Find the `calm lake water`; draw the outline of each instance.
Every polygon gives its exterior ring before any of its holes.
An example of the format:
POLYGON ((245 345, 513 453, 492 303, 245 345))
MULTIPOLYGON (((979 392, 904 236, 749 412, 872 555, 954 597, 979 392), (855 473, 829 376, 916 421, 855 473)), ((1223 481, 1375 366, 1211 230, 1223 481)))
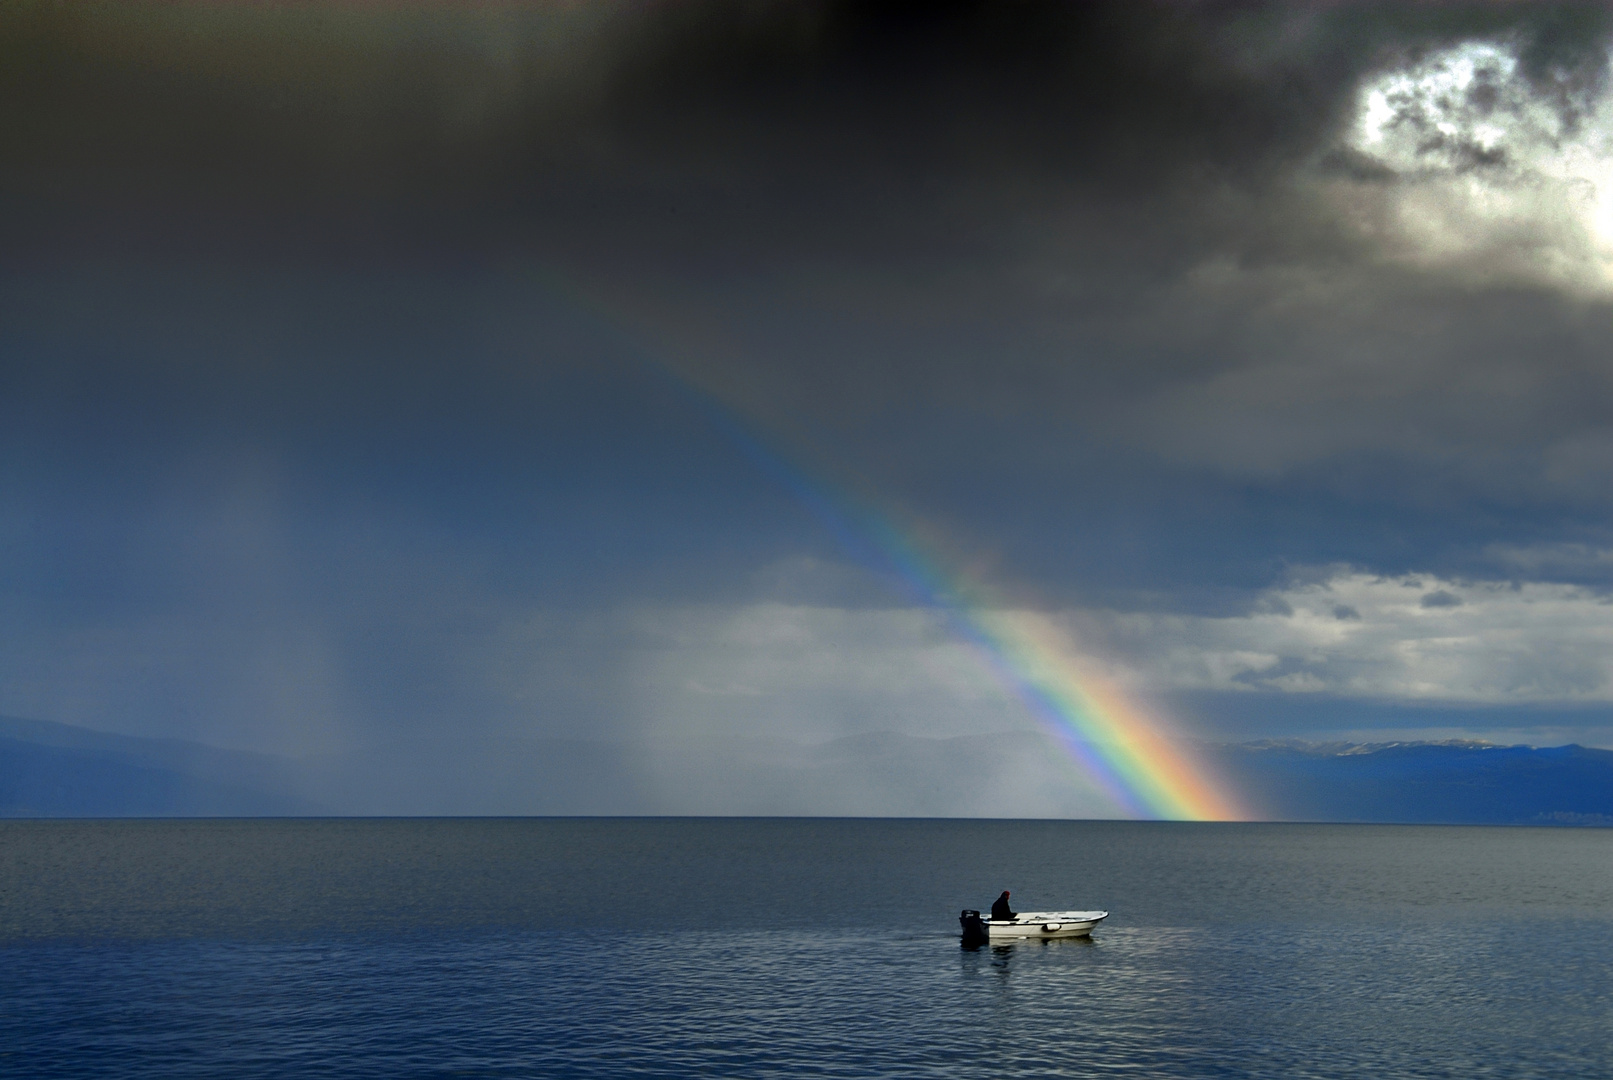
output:
POLYGON ((0 1075, 21 1077, 566 1077, 671 1076, 1613 1077, 1613 830, 980 821, 453 819, 447 820, 0 822, 0 1075), (1005 887, 1020 908, 1103 907, 1114 912, 1092 938, 963 950, 956 935, 959 909, 985 906, 1005 887))

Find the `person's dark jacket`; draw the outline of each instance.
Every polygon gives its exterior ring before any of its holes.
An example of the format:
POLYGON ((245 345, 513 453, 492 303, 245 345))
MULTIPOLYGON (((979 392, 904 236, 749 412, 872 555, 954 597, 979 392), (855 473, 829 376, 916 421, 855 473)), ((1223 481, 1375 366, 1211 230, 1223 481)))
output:
POLYGON ((1016 913, 1011 910, 1009 904, 1009 892, 1005 891, 993 904, 991 910, 991 916, 992 920, 1009 921, 1015 918, 1016 913))

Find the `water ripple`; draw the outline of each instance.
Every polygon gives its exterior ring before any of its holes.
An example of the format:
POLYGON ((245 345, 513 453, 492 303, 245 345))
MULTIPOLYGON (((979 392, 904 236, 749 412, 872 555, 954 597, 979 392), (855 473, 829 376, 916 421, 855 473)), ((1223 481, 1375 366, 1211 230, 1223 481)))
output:
MULTIPOLYGON (((654 870, 548 823, 569 854, 536 861, 564 887, 615 875, 639 900, 566 930, 526 916, 501 890, 533 864, 490 863, 479 887, 431 880, 451 855, 431 854, 426 870, 392 861, 304 900, 254 906, 206 848, 146 851, 162 872, 148 877, 126 911, 98 891, 135 873, 91 858, 75 879, 64 855, 0 850, 13 866, 56 857, 57 892, 43 916, 29 906, 37 883, 0 874, 0 909, 13 927, 66 926, 71 933, 16 932, 0 948, 0 1075, 35 1078, 354 1077, 1109 1077, 1598 1077, 1613 1075, 1613 938, 1602 853, 1606 840, 1558 841, 1564 862, 1531 865, 1595 899, 1572 907, 1531 881, 1518 902, 1508 872, 1459 867, 1467 909, 1440 907, 1450 833, 1393 834, 1396 844, 1423 845, 1424 877, 1382 886, 1361 880, 1360 833, 1255 833, 1258 851, 1304 877, 1285 895, 1275 874, 1262 880, 1261 918, 1180 918, 1194 907, 1185 892, 1120 912, 1091 939, 962 949, 935 897, 960 847, 948 823, 934 823, 925 861, 908 851, 919 831, 904 825, 908 896, 929 896, 924 911, 875 905, 834 927, 820 917, 848 854, 870 844, 839 825, 823 825, 815 850, 792 824, 790 867, 773 867, 762 844, 736 860, 729 825, 680 837, 684 878, 656 853, 654 870), (731 919, 690 908, 691 895, 741 896, 741 882, 766 877, 820 885, 731 919), (385 897, 412 881, 368 918, 354 897, 385 897), (1358 904, 1345 914, 1328 900, 1329 884, 1358 904), (1513 905, 1514 919, 1474 917, 1513 905), (89 914, 106 908, 100 934, 89 914), (190 933, 174 912, 192 912, 190 933)), ((1206 879, 1205 837, 1221 837, 1223 862, 1237 867, 1248 833, 1199 833, 1195 845, 1160 844, 1133 853, 1137 881, 1160 882, 1173 858, 1181 881, 1228 893, 1229 882, 1206 879)), ((303 831, 290 830, 280 867, 299 890, 311 879, 303 831)), ((520 841, 498 859, 535 858, 531 832, 485 823, 482 828, 520 841)), ((350 842, 357 864, 377 835, 347 827, 320 857, 350 842)), ((407 852, 407 830, 379 829, 388 852, 407 852)), ((1511 858, 1518 834, 1498 834, 1491 860, 1511 858)), ((658 824, 638 833, 634 852, 655 852, 658 824)), ((446 832, 427 822, 423 835, 477 836, 475 822, 446 832)), ((1470 861, 1485 853, 1482 842, 1456 835, 1470 861)), ((1387 863, 1410 867, 1418 859, 1397 847, 1387 863)), ((126 854, 131 833, 102 836, 126 854)), ((500 848, 483 834, 478 859, 500 848)), ((273 882, 273 865, 252 880, 273 882)))

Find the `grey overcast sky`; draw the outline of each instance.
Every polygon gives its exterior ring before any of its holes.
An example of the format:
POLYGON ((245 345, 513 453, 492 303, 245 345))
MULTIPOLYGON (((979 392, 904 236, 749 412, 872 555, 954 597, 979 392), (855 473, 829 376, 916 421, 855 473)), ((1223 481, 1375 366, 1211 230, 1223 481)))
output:
POLYGON ((1613 746, 1613 20, 1601 5, 1127 3, 6 4, 0 18, 0 714, 288 754, 332 754, 413 739, 440 755, 491 738, 822 740, 873 730, 937 736, 1034 726, 940 619, 813 510, 813 492, 844 489, 940 536, 1011 602, 1043 610, 1188 732, 1201 738, 1466 736, 1613 746))

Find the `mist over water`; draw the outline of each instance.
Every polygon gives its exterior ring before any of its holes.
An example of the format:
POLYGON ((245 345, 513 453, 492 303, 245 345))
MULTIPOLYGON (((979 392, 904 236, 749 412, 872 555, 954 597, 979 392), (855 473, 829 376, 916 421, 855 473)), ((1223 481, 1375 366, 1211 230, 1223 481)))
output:
POLYGON ((1163 1076, 1606 1076, 1613 1052, 1613 830, 988 821, 739 819, 483 819, 455 820, 19 822, 0 825, 0 1041, 18 1075, 43 1076, 602 1076, 678 1074, 1022 1076, 1069 1072, 1163 1076), (1091 940, 961 950, 954 921, 960 907, 981 907, 1006 886, 1020 907, 1104 907, 1114 912, 1091 940))

